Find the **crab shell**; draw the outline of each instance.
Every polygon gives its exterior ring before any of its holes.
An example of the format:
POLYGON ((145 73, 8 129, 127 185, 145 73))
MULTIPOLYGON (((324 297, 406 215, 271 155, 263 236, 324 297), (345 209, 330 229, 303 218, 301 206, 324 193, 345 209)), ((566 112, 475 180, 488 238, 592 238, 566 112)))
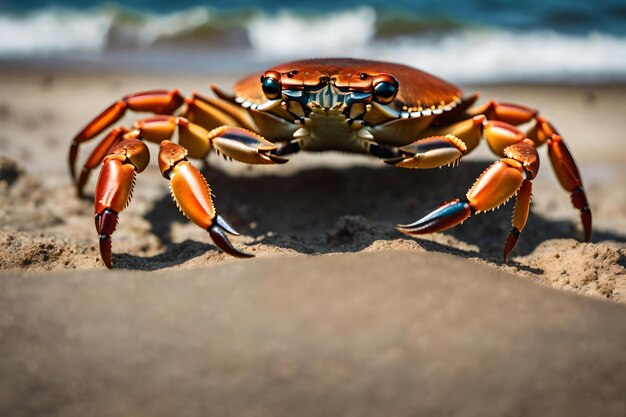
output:
MULTIPOLYGON (((273 142, 282 142, 292 140, 296 131, 302 126, 304 113, 285 95, 275 100, 268 99, 262 90, 262 78, 271 73, 280 78, 283 90, 298 91, 332 84, 336 89, 371 94, 373 84, 381 77, 393 79, 398 86, 397 93, 390 103, 381 103, 373 99, 361 108, 343 109, 344 119, 350 124, 355 118, 363 121, 352 130, 362 125, 368 127, 366 135, 376 142, 397 146, 406 145, 415 139, 414 135, 431 125, 436 118, 446 115, 449 120, 473 104, 473 100, 462 100, 460 88, 435 76, 408 66, 384 62, 367 60, 326 58, 295 61, 277 65, 260 74, 249 75, 235 84, 233 96, 212 87, 219 97, 239 104, 248 111, 261 135, 273 142), (399 119, 413 119, 408 121, 399 119)), ((338 139, 333 142, 329 141, 316 147, 309 145, 308 150, 325 150, 329 149, 359 151, 348 145, 348 141, 338 139)), ((339 125, 327 126, 326 130, 339 137, 343 136, 339 125)))

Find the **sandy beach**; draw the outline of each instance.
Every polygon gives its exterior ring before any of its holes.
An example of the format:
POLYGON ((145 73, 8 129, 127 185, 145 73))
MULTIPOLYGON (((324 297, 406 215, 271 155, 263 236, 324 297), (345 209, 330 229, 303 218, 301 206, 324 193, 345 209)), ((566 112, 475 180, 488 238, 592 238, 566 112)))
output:
MULTIPOLYGON (((510 227, 511 203, 493 212, 474 217, 451 231, 411 239, 396 232, 393 225, 413 221, 440 203, 462 195, 494 158, 484 145, 468 156, 458 168, 414 171, 391 168, 371 158, 336 153, 311 154, 300 153, 284 166, 260 167, 225 161, 213 154, 203 171, 216 195, 216 207, 243 235, 234 242, 260 257, 276 257, 368 251, 406 250, 450 253, 546 285, 622 302, 626 301, 623 261, 626 231, 626 197, 623 136, 626 120, 615 115, 615 109, 622 107, 626 86, 567 87, 563 86, 468 86, 465 91, 480 91, 483 97, 535 106, 558 127, 567 140, 581 168, 594 216, 593 243, 582 243, 578 215, 556 181, 544 148, 542 168, 535 183, 531 218, 508 265, 501 264, 501 247, 510 227)), ((27 72, 23 74, 4 73, 1 80, 0 115, 3 127, 0 139, 2 160, 0 254, 2 269, 34 270, 100 269, 90 198, 77 199, 70 183, 66 163, 68 143, 77 130, 106 106, 126 93, 154 88, 180 88, 186 95, 194 91, 208 92, 207 82, 229 87, 237 77, 214 76, 210 77, 127 74, 62 74, 27 72)), ((208 235, 180 215, 154 162, 157 146, 151 146, 153 164, 139 176, 132 205, 121 215, 120 225, 113 238, 116 267, 131 271, 169 268, 192 268, 233 260, 215 250, 208 235)), ((80 149, 84 159, 94 141, 80 149)), ((93 191, 97 171, 86 188, 93 191)))
MULTIPOLYGON (((367 392, 375 392, 396 416, 409 415, 411 410, 433 411, 424 415, 510 415, 524 403, 528 415, 591 415, 596 406, 606 407, 604 415, 625 415, 626 401, 617 394, 626 388, 626 314, 626 160, 624 104, 626 85, 569 86, 547 85, 464 86, 466 92, 480 91, 483 98, 525 104, 539 109, 562 132, 579 165, 594 217, 592 242, 582 243, 578 214, 554 177, 545 149, 541 149, 542 167, 535 184, 530 219, 507 265, 500 259, 513 208, 510 203, 493 212, 479 214, 452 230, 411 239, 396 232, 394 224, 412 222, 444 201, 461 196, 494 158, 483 144, 458 167, 420 171, 395 169, 371 158, 335 153, 295 155, 285 166, 253 167, 211 156, 202 171, 213 189, 217 209, 243 234, 232 242, 257 256, 254 261, 236 260, 216 250, 207 233, 185 219, 178 211, 156 166, 157 147, 151 145, 152 163, 138 179, 132 204, 123 212, 113 240, 115 271, 107 271, 98 255, 92 198, 77 199, 67 170, 67 152, 72 136, 99 111, 127 93, 155 88, 179 88, 185 95, 195 91, 207 93, 209 81, 228 89, 239 76, 48 72, 26 68, 5 70, 0 75, 0 312, 0 388, 0 410, 17 411, 32 391, 41 402, 9 415, 34 415, 52 405, 57 415, 85 415, 85 404, 97 404, 101 411, 89 415, 167 415, 173 405, 186 401, 185 416, 209 409, 220 415, 286 415, 298 404, 307 406, 295 415, 382 415, 383 407, 368 408, 367 392), (400 370, 424 352, 402 348, 419 339, 404 339, 409 323, 418 323, 444 351, 429 350, 437 364, 460 360, 443 376, 431 367, 432 389, 422 402, 409 402, 401 390, 428 385, 428 380, 400 370), (374 317, 357 313, 370 305, 394 326, 375 321, 371 340, 345 330, 374 317), (134 383, 128 373, 107 373, 105 364, 118 362, 113 368, 136 370, 144 383, 116 408, 106 404, 134 383), (465 322, 451 319, 466 316, 498 322, 484 330, 482 349, 465 322), (201 384, 187 386, 138 414, 144 403, 186 377, 201 384), (245 304, 246 296, 233 303, 218 296, 240 292, 264 299, 257 304, 260 322, 246 321, 257 313, 245 304), (472 377, 457 378, 471 362, 492 376, 472 392, 472 377), (223 400, 195 409, 188 399, 206 391, 223 400), (399 294, 400 288, 412 294, 412 303, 393 304, 385 293, 399 294), (465 349, 447 351, 449 332, 460 332, 465 349), (455 303, 453 315, 439 322, 436 305, 455 303), (269 386, 247 377, 259 368, 271 374, 269 386), (568 381, 572 371, 589 368, 574 390, 568 381), (288 326, 314 330, 301 352, 300 334, 288 326), (534 370, 547 369, 542 388, 522 390, 537 383, 534 370), (102 377, 100 385, 81 386, 86 372, 102 377), (129 345, 126 336, 134 335, 152 320, 145 337, 129 345), (273 345, 267 334, 275 317, 281 332, 273 345), (205 311, 193 318, 193 308, 224 308, 216 316, 205 311), (178 371, 166 361, 191 354, 178 371), (467 413, 455 414, 471 396, 475 401, 467 413), (598 381, 608 384, 603 397, 579 394, 600 392, 598 381), (321 410, 308 401, 333 397, 321 410), (531 340, 521 351, 512 348, 518 339, 531 340), (288 316, 266 316, 268 305, 288 316), (215 365, 233 351, 233 362, 215 365), (236 398, 259 405, 245 409, 236 398), (318 316, 328 327, 310 326, 318 316), (459 394, 444 407, 440 407, 453 391, 459 394), (314 284, 317 278, 329 286, 318 289, 314 284), (501 385, 512 374, 519 375, 510 384, 501 385), (505 399, 495 403, 489 390, 505 399), (488 414, 481 401, 495 405, 488 414), (68 339, 48 331, 57 327, 68 339), (529 364, 525 372, 517 374, 521 363, 529 364), (250 347, 256 343, 265 348, 260 353, 250 347), (79 372, 71 372, 73 354, 79 372), (68 367, 52 363, 62 357, 68 367), (285 360, 268 366, 268 358, 285 360), (66 335, 78 328, 77 339, 66 335), (182 348, 167 349, 177 340, 182 348), (562 390, 548 391, 550 382, 562 390), (498 359, 487 366, 490 353, 498 359), (206 342, 214 350, 200 351, 206 342), (93 356, 79 352, 94 348, 93 356)), ((80 149, 84 159, 94 141, 80 149)), ((87 187, 91 197, 96 173, 87 187)), ((125 119, 130 125, 137 115, 125 119)))

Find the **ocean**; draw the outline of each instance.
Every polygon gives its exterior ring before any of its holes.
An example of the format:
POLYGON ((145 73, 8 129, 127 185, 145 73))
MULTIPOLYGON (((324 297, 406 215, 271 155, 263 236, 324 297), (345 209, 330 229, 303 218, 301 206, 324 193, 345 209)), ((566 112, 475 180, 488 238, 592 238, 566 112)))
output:
POLYGON ((339 1, 322 0, 303 2, 258 0, 254 1, 140 0, 121 2, 90 2, 89 8, 80 0, 46 1, 0 1, 0 65, 25 61, 43 65, 166 72, 170 71, 202 73, 255 71, 282 60, 326 56, 351 56, 400 62, 421 68, 457 82, 538 82, 597 83, 626 81, 626 0, 555 0, 502 1, 495 0, 453 1, 339 1))

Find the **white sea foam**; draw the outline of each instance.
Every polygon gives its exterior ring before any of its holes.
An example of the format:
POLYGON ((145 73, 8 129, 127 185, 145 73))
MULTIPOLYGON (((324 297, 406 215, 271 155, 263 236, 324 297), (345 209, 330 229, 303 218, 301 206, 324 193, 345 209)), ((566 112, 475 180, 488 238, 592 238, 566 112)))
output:
POLYGON ((535 32, 520 34, 500 31, 490 32, 466 32, 446 36, 441 39, 429 40, 406 38, 391 42, 373 45, 372 53, 364 56, 375 56, 381 59, 402 62, 459 82, 534 81, 563 81, 600 82, 626 78, 626 39, 602 34, 591 34, 587 36, 567 36, 550 32, 535 32))
MULTIPOLYGON (((204 37, 239 29, 247 33, 249 45, 242 43, 243 54, 235 49, 226 51, 236 58, 222 64, 221 70, 242 71, 242 67, 270 65, 281 60, 329 56, 344 56, 393 61, 415 66, 457 82, 547 81, 594 82, 626 80, 626 37, 597 33, 584 36, 575 36, 549 32, 512 32, 488 28, 459 30, 447 33, 442 30, 381 38, 376 37, 377 24, 381 24, 372 8, 366 7, 330 14, 306 15, 284 12, 273 15, 239 15, 234 22, 224 18, 218 13, 202 6, 164 15, 144 14, 109 8, 86 12, 57 9, 48 9, 19 16, 0 15, 0 58, 64 54, 71 56, 74 51, 86 52, 95 60, 105 59, 103 53, 119 46, 146 46, 166 37, 170 43, 181 42, 175 53, 184 54, 190 42, 196 47, 206 41, 204 37)), ((183 57, 171 62, 159 62, 156 58, 151 63, 151 69, 165 68, 169 71, 180 70, 190 71, 187 58, 183 57), (174 67, 178 61, 182 67, 174 67)), ((201 69, 210 70, 217 65, 213 60, 201 69)), ((212 48, 219 48, 219 42, 212 42, 212 48)), ((386 33, 394 32, 387 27, 386 33)), ((192 56, 197 56, 197 48, 192 56)))
POLYGON ((208 24, 210 17, 209 11, 203 7, 197 7, 178 12, 162 15, 143 15, 140 22, 132 26, 120 24, 116 25, 116 30, 124 34, 127 41, 139 46, 144 46, 153 44, 157 39, 179 36, 188 33, 201 26, 208 24))
POLYGON ((314 57, 348 56, 405 63, 459 82, 532 81, 601 81, 605 79, 626 79, 626 39, 604 34, 591 34, 587 36, 570 36, 547 31, 514 33, 498 30, 477 29, 458 31, 445 35, 415 35, 383 40, 374 38, 376 14, 372 9, 364 8, 351 12, 346 12, 312 21, 290 13, 283 13, 277 18, 261 17, 251 22, 248 28, 249 39, 259 57, 281 60, 314 57))
POLYGON ((106 45, 106 37, 113 19, 112 15, 64 11, 40 11, 21 17, 8 16, 4 15, 0 16, 0 55, 11 55, 48 54, 63 51, 77 50, 84 51, 95 51, 103 49, 106 45))
POLYGON ((53 54, 60 52, 83 51, 97 52, 105 49, 112 37, 126 45, 147 46, 159 39, 184 34, 208 23, 210 18, 209 11, 201 6, 174 13, 163 15, 147 14, 120 18, 120 10, 106 9, 95 12, 82 12, 59 9, 49 9, 31 13, 24 16, 16 16, 0 15, 0 56, 53 54))
POLYGON ((324 16, 303 18, 288 12, 282 12, 275 16, 259 16, 247 24, 248 38, 254 49, 262 56, 288 56, 301 55, 311 52, 319 51, 324 55, 345 53, 354 48, 361 50, 374 38, 376 17, 375 11, 367 6, 351 11, 340 12, 324 16))

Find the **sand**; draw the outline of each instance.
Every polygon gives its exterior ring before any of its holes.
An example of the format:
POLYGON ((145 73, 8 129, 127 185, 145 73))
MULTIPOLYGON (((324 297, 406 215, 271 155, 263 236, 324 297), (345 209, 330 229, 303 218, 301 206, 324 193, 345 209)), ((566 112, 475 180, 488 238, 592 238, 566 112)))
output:
MULTIPOLYGON (((512 415, 509 410, 525 410, 521 415, 585 415, 602 403, 607 415, 623 415, 614 388, 624 389, 626 291, 626 175, 625 119, 618 112, 624 105, 626 86, 561 86, 539 85, 468 86, 467 91, 482 91, 483 97, 526 104, 539 108, 562 132, 580 165, 594 217, 593 242, 582 243, 578 216, 553 176, 545 148, 528 224, 508 264, 501 263, 502 245, 510 227, 511 205, 474 217, 452 230, 412 239, 397 233, 394 224, 411 222, 444 201, 461 196, 494 158, 483 146, 458 167, 418 171, 391 168, 371 158, 333 153, 296 155, 283 167, 253 167, 212 157, 203 169, 216 197, 216 208, 243 234, 232 242, 257 256, 256 260, 235 260, 217 251, 207 233, 181 217, 154 162, 157 146, 150 146, 153 163, 138 179, 133 203, 123 213, 113 240, 115 272, 107 271, 99 258, 91 198, 77 199, 67 172, 66 159, 70 138, 95 114, 126 93, 145 89, 178 87, 187 94, 194 90, 206 92, 208 81, 227 87, 237 77, 106 73, 47 73, 37 70, 3 71, 0 78, 0 293, 3 314, 0 326, 0 409, 13 411, 8 415, 36 415, 47 408, 57 410, 49 415, 85 415, 84 408, 97 403, 102 415, 166 415, 175 405, 186 404, 184 415, 197 415, 211 403, 216 415, 293 415, 293 405, 304 405, 297 415, 382 415, 386 404, 392 415, 408 415, 418 409, 429 415, 454 415, 471 397, 477 406, 463 415, 512 415), (420 326, 437 332, 433 339, 412 339, 404 333, 413 324, 419 326, 408 333, 421 334, 420 326), (415 303, 393 305, 386 296, 408 291, 415 303), (421 351, 404 352, 413 342, 438 344, 424 358, 421 351), (313 330, 304 351, 294 328, 313 330), (249 376, 259 370, 271 373, 268 386, 249 376), (454 318, 439 319, 436 306, 454 308, 454 318), (241 291, 246 295, 234 304, 219 297, 241 291), (567 379, 584 369, 580 391, 567 379), (22 408, 31 390, 42 400, 22 408), (315 408, 312 400, 331 397, 325 408, 315 408), (273 321, 286 332, 271 340, 273 321), (415 375, 405 370, 407 363, 421 364, 415 375), (170 390, 170 385, 187 379, 194 383, 170 390), (370 331, 368 323, 375 327, 370 340, 355 333, 370 331), (426 394, 413 402, 410 387, 426 394), (247 305, 245 297, 260 297, 264 302, 247 305), (365 303, 374 309, 364 317, 359 315, 365 303), (351 317, 349 326, 337 318, 345 313, 351 317), (329 328, 314 327, 315 316, 329 328), (98 378, 85 386, 86 373, 98 378), (475 329, 470 322, 494 324, 475 329), (161 350, 151 353, 152 337, 161 350), (485 413, 484 404, 492 404, 493 414, 485 413), (208 392, 198 404, 188 401, 208 392), (371 321, 378 314, 390 323, 371 321), (471 388, 477 377, 485 385, 471 388), (113 405, 108 400, 129 394, 113 405), (315 278, 329 285, 316 288, 315 278), (458 333, 458 347, 449 337, 458 333), (487 395, 494 389, 503 399, 487 395), (185 314, 178 329, 177 314, 185 314), (548 368, 545 380, 537 373, 548 368), (480 379, 481 371, 494 378, 480 379)), ((94 190, 95 173, 87 189, 94 190)))
POLYGON ((13 416, 343 416, 477 416, 623 416, 626 409, 626 317, 624 306, 545 288, 493 268, 446 254, 390 251, 372 253, 295 257, 283 262, 276 258, 265 258, 186 270, 147 272, 106 271, 52 272, 46 275, 20 272, 16 277, 0 276, 0 331, 5 340, 0 347, 0 415, 13 416), (388 273, 399 265, 414 273, 388 273), (431 270, 437 264, 437 274, 415 272, 431 270))

